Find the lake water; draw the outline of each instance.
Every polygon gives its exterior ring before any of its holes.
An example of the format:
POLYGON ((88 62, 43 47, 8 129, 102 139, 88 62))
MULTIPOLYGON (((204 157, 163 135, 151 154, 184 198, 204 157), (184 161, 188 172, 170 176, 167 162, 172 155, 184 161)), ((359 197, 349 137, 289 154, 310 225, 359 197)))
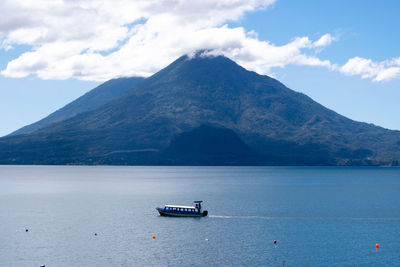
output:
POLYGON ((43 265, 47 267, 72 266, 310 266, 400 266, 400 168, 282 167, 130 167, 0 166, 0 266, 13 267, 33 267, 43 265), (160 217, 154 207, 169 204, 190 205, 193 200, 204 200, 204 208, 209 211, 209 217, 199 218, 180 218, 160 217), (376 243, 380 243, 380 249, 375 248, 376 243))

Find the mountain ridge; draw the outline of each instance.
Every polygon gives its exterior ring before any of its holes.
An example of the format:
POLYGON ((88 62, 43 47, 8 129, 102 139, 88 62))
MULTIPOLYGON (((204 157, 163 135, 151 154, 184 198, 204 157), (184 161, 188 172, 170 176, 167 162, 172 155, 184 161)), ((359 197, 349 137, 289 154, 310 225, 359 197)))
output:
MULTIPOLYGON (((171 144, 179 135, 195 131, 205 125, 210 125, 215 128, 204 132, 205 136, 215 132, 223 136, 231 133, 217 129, 225 128, 233 132, 253 152, 250 163, 236 154, 236 160, 228 155, 218 155, 219 164, 234 165, 279 165, 395 165, 400 156, 400 132, 390 130, 349 119, 319 104, 304 94, 293 91, 275 79, 246 70, 229 59, 222 56, 202 56, 198 54, 194 57, 182 56, 161 71, 142 81, 116 98, 104 104, 97 109, 83 113, 41 129, 27 136, 0 139, 0 149, 9 153, 0 153, 0 163, 19 162, 31 162, 37 164, 107 164, 184 165, 188 162, 196 166, 196 157, 191 159, 171 154, 171 144), (22 151, 25 156, 26 161, 20 156, 22 151), (64 151, 60 156, 57 150, 64 151), (115 151, 126 151, 121 153, 115 151)), ((210 152, 208 162, 199 158, 197 163, 215 165, 211 159, 215 156, 210 152)), ((233 145, 240 147, 238 140, 233 145)), ((192 139, 193 144, 199 140, 192 139)))
POLYGON ((21 128, 11 133, 10 135, 28 134, 54 123, 62 121, 84 112, 93 110, 121 95, 143 80, 145 78, 137 77, 124 77, 120 78, 112 79, 100 85, 81 96, 80 97, 42 119, 36 122, 21 128))

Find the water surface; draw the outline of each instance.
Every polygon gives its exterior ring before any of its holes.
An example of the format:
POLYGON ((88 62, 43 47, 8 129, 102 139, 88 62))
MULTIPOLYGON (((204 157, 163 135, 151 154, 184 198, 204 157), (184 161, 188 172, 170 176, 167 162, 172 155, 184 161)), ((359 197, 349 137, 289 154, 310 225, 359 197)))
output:
POLYGON ((47 266, 229 266, 362 266, 400 266, 400 168, 286 167, 98 167, 46 166, 0 166, 0 265, 15 267, 47 266), (155 207, 167 204, 189 205, 194 200, 205 200, 204 206, 211 216, 204 218, 171 218, 158 216, 155 207), (376 243, 381 244, 379 249, 374 248, 376 243))

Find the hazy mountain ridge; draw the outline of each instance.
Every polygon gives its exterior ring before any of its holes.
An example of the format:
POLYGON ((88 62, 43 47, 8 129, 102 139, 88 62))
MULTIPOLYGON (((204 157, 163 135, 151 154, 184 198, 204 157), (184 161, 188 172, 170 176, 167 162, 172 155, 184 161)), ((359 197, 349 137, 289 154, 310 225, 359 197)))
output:
POLYGON ((121 95, 143 80, 145 78, 137 77, 132 77, 128 78, 122 78, 112 79, 102 84, 88 92, 82 96, 46 117, 32 124, 23 127, 12 133, 10 135, 28 134, 54 123, 62 121, 75 116, 81 113, 97 109, 97 108, 121 95))
POLYGON ((164 69, 141 82, 120 96, 94 110, 87 112, 38 130, 30 135, 9 137, 0 139, 0 163, 37 164, 114 164, 233 165, 394 165, 400 157, 400 132, 388 130, 372 125, 351 120, 324 107, 303 94, 290 90, 277 80, 248 71, 225 57, 205 57, 198 55, 193 58, 183 56, 164 69), (200 152, 193 147, 193 153, 179 151, 178 147, 199 143, 202 135, 210 143, 210 136, 221 135, 232 141, 226 148, 226 154, 221 154, 221 147, 200 152), (189 136, 183 142, 181 136, 189 136), (235 149, 242 153, 233 153, 235 149))

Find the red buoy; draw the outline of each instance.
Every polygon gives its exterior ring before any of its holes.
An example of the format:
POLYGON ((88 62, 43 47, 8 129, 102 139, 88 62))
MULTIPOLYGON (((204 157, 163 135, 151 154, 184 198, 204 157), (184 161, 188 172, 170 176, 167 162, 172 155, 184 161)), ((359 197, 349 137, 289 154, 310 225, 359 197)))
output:
POLYGON ((154 235, 151 237, 154 239, 156 239, 156 236, 154 235))
POLYGON ((380 246, 377 242, 376 244, 376 248, 379 248, 380 246))

